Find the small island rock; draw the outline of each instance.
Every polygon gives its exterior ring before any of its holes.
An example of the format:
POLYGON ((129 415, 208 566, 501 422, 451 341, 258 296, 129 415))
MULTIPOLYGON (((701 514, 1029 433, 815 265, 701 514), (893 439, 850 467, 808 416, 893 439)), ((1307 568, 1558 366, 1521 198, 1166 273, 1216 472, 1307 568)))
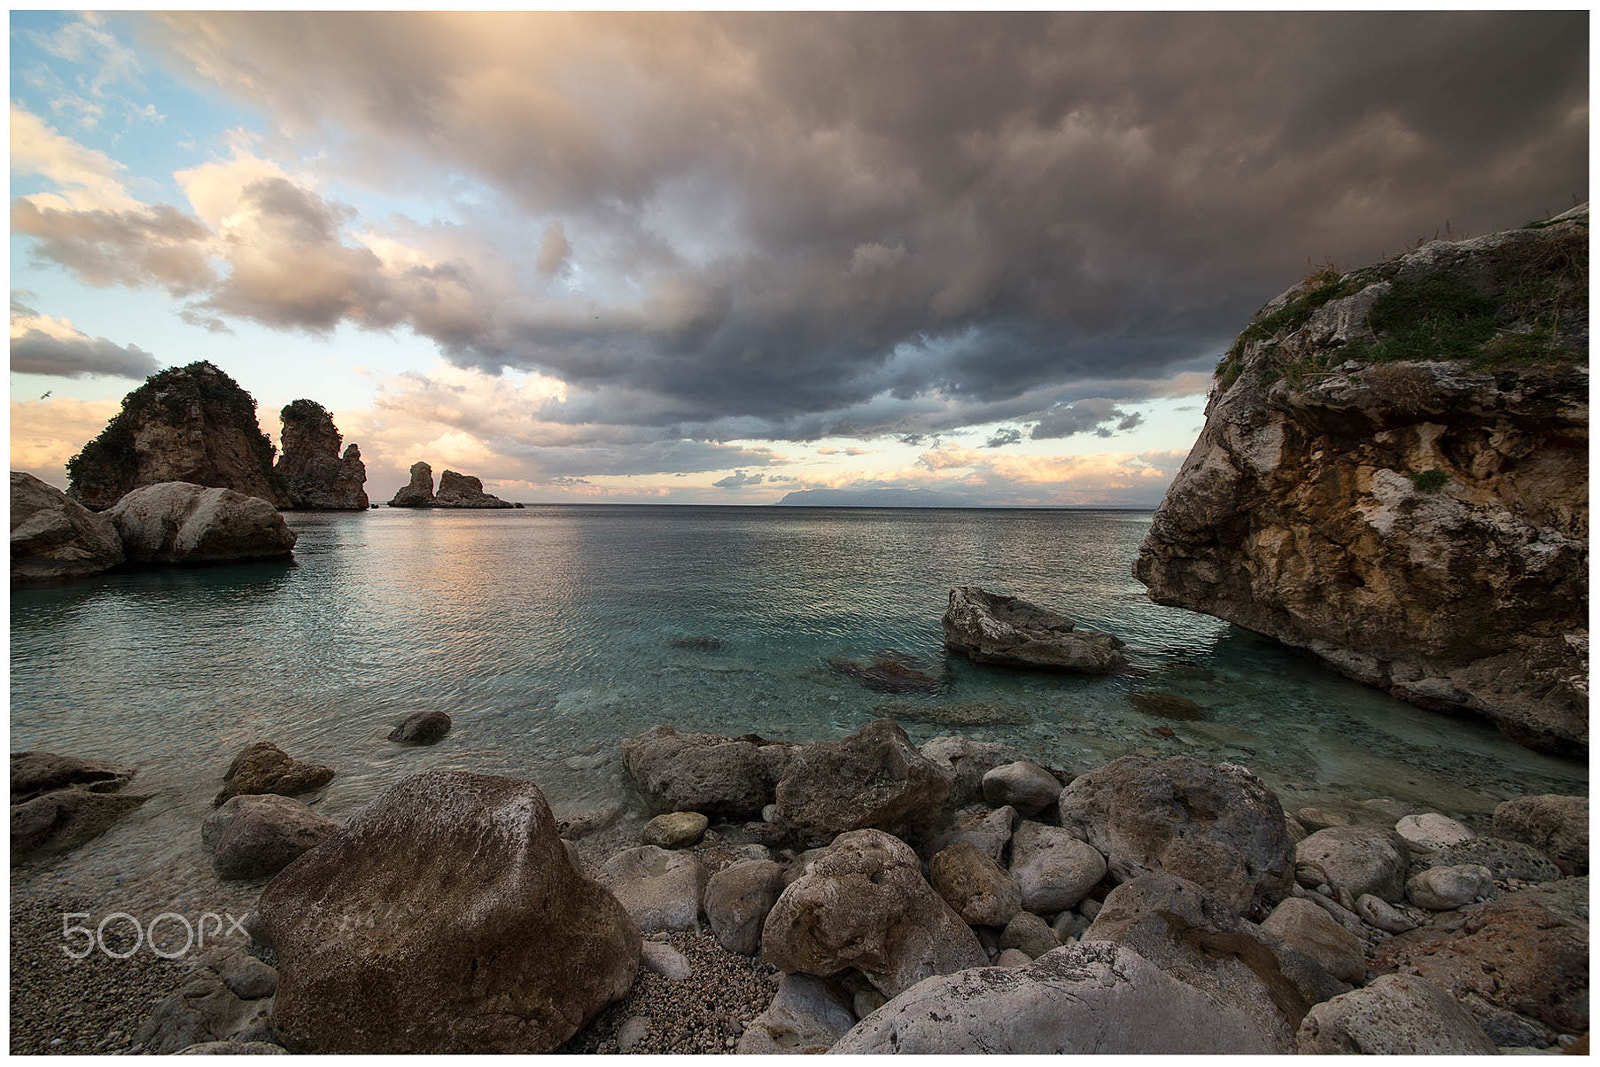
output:
POLYGON ((1063 670, 1084 673, 1106 673, 1126 665, 1123 642, 1109 634, 1076 631, 1070 619, 1017 598, 989 593, 975 586, 953 587, 943 619, 946 647, 979 663, 1063 670))

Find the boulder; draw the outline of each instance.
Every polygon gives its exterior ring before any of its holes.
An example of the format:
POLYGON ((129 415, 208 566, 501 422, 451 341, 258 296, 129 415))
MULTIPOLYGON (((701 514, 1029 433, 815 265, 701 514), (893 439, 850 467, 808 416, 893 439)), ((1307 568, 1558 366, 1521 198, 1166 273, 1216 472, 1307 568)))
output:
POLYGON ((298 800, 274 794, 234 796, 202 821, 201 832, 202 847, 213 853, 213 866, 218 876, 227 879, 259 879, 275 874, 293 860, 336 833, 339 827, 298 800))
POLYGON ((1307 900, 1291 897, 1281 902, 1260 926, 1262 930, 1277 937, 1313 960, 1335 978, 1357 986, 1365 981, 1364 943, 1332 919, 1325 910, 1307 900))
POLYGON ((1415 929, 1418 924, 1410 919, 1390 904, 1371 894, 1362 894, 1356 901, 1355 912, 1361 920, 1376 929, 1393 934, 1403 933, 1415 929))
POLYGON ((435 710, 415 712, 409 716, 388 735, 388 740, 407 745, 431 745, 444 737, 451 729, 453 724, 449 715, 444 712, 435 710))
POLYGON ((733 820, 758 818, 764 806, 772 802, 774 787, 788 762, 793 746, 768 743, 759 738, 732 738, 711 734, 681 734, 669 725, 659 725, 621 743, 624 765, 636 788, 658 809, 700 812, 712 818, 733 820))
POLYGON ((698 930, 707 875, 703 866, 692 853, 665 850, 655 846, 646 845, 621 851, 607 860, 597 876, 598 881, 615 895, 637 928, 644 933, 677 930, 698 930))
POLYGON ((1495 890, 1492 874, 1488 868, 1480 865, 1434 867, 1423 871, 1408 880, 1406 886, 1406 897, 1416 906, 1432 911, 1452 910, 1474 902, 1480 898, 1494 894, 1495 890))
POLYGON ((12 863, 64 853, 100 835, 117 820, 149 798, 119 792, 136 773, 133 766, 42 752, 22 751, 11 755, 10 847, 12 863))
POLYGON ((571 866, 545 798, 530 781, 433 770, 406 778, 356 814, 341 832, 293 863, 265 886, 260 903, 261 927, 279 962, 280 977, 273 1026, 292 1052, 382 1054, 552 1052, 573 1035, 588 1018, 626 993, 639 969, 640 935, 615 897, 571 866))
POLYGON ((677 849, 689 847, 699 841, 709 826, 709 819, 697 812, 673 812, 657 816, 649 821, 641 831, 640 839, 642 843, 666 849, 677 849))
POLYGON ((1383 975, 1366 987, 1346 992, 1310 1009, 1297 1034, 1298 1051, 1303 1054, 1342 1055, 1488 1055, 1500 1051, 1471 1017, 1448 993, 1427 981, 1412 975, 1383 975))
POLYGON ((1320 867, 1333 887, 1346 890, 1355 897, 1370 893, 1390 903, 1402 900, 1408 863, 1408 853, 1404 840, 1392 831, 1372 826, 1343 826, 1324 829, 1310 835, 1295 846, 1296 862, 1314 864, 1320 867))
POLYGON ((1193 701, 1180 695, 1159 691, 1135 691, 1128 694, 1128 701, 1141 711, 1167 719, 1182 721, 1193 721, 1203 718, 1200 706, 1193 701))
POLYGON ((1016 761, 990 770, 981 778, 984 801, 994 808, 1013 806, 1023 817, 1032 817, 1055 805, 1059 799, 1062 789, 1060 781, 1046 769, 1029 761, 1016 761))
POLYGON ((425 462, 418 461, 410 467, 408 484, 397 491, 389 502, 389 507, 432 507, 434 499, 434 484, 431 466, 425 462))
POLYGON ((1246 768, 1226 763, 1212 766, 1186 756, 1156 761, 1132 755, 1076 779, 1062 793, 1059 805, 1062 826, 1106 856, 1111 877, 1122 882, 1151 871, 1165 870, 1196 882, 1240 913, 1256 908, 1263 912, 1287 895, 1293 880, 1295 856, 1283 811, 1275 794, 1246 768))
POLYGON ((921 755, 902 729, 890 720, 877 720, 841 741, 810 743, 795 753, 774 790, 779 822, 808 843, 822 844, 843 832, 868 828, 901 831, 927 821, 939 812, 953 785, 949 773, 921 755))
POLYGON ((201 1044, 217 1042, 244 1043, 276 1043, 271 1021, 279 978, 277 971, 236 946, 210 950, 193 962, 181 987, 159 1002, 135 1035, 135 1044, 150 1054, 171 1054, 201 1044))
POLYGON ((1553 881, 1561 877, 1560 867, 1542 852, 1530 845, 1494 837, 1479 837, 1470 841, 1446 847, 1413 859, 1412 870, 1442 866, 1481 865, 1488 868, 1496 880, 1513 879, 1536 883, 1553 881))
POLYGON ((968 842, 997 864, 1001 864, 1018 820, 1016 809, 1007 806, 990 811, 970 812, 960 817, 948 828, 925 835, 923 841, 935 853, 958 842, 968 842))
POLYGON ((854 1025, 855 1019, 849 1004, 820 979, 804 974, 786 974, 781 978, 775 996, 767 1008, 748 1023, 736 1046, 738 1054, 770 1055, 823 1052, 829 1048, 854 1025))
POLYGON ((1051 927, 1037 915, 1023 911, 1018 913, 1003 927, 997 946, 1003 951, 1014 950, 1023 952, 1032 960, 1060 947, 1060 942, 1051 927))
POLYGON ((1395 826, 1395 831, 1416 851, 1431 852, 1475 839, 1476 834, 1463 824, 1438 813, 1426 813, 1402 817, 1395 826))
POLYGON ((892 997, 925 978, 987 963, 987 956, 969 927, 923 879, 917 855, 901 841, 881 831, 868 829, 840 834, 826 853, 807 864, 803 874, 783 891, 766 920, 762 936, 762 959, 786 972, 832 977, 854 967, 886 996, 892 997))
POLYGON ((135 490, 122 497, 108 513, 122 541, 128 561, 136 563, 194 564, 289 557, 298 536, 288 527, 272 502, 224 488, 208 488, 189 482, 162 482, 135 490))
POLYGON ((1549 1044, 1558 1033, 1578 1034, 1588 1030, 1588 967, 1587 878, 1574 878, 1511 894, 1486 903, 1467 906, 1444 915, 1430 925, 1384 941, 1374 948, 1368 960, 1374 971, 1401 971, 1433 982, 1463 1004, 1496 1045, 1549 1044))
POLYGON ((123 399, 121 409, 99 436, 68 461, 69 495, 94 511, 105 511, 135 489, 162 483, 181 482, 226 489, 279 506, 286 503, 272 468, 275 447, 258 425, 254 398, 211 362, 202 361, 157 373, 123 399))
POLYGON ((784 871, 780 865, 769 860, 757 860, 728 867, 710 876, 704 892, 704 911, 714 936, 724 949, 738 954, 753 955, 759 950, 763 924, 784 887, 784 871))
POLYGON ((832 1047, 833 1054, 1001 1055, 1267 1054, 1275 1047, 1244 1014, 1167 975, 1130 948, 1115 944, 1086 942, 1057 949, 1021 968, 982 967, 926 980, 891 1001, 855 1027, 832 1047))
POLYGON ((1073 620, 1014 597, 992 594, 974 586, 953 587, 943 621, 946 647, 979 663, 1101 674, 1127 665, 1123 642, 1109 634, 1075 631, 1073 620))
POLYGON ((180 1050, 175 1055, 287 1055, 288 1051, 280 1045, 256 1041, 218 1041, 199 1043, 180 1050))
POLYGON ((935 855, 929 865, 929 881, 933 888, 968 925, 1004 927, 1021 910, 1022 894, 1015 879, 969 841, 958 841, 935 855))
POLYGON ((340 458, 341 436, 330 414, 321 404, 301 398, 285 406, 280 412, 282 453, 274 469, 287 508, 326 510, 366 510, 370 502, 364 489, 366 473, 358 448, 353 442, 340 458))
POLYGON ((464 475, 446 469, 440 476, 438 492, 433 498, 431 506, 437 508, 454 508, 487 509, 512 508, 514 505, 484 492, 481 480, 474 476, 464 475))
POLYGON ((1312 959, 1280 938, 1236 914, 1192 881, 1159 871, 1130 881, 1111 891, 1083 938, 1083 942, 1106 941, 1126 946, 1168 974, 1244 1015, 1279 1054, 1293 1050, 1295 1032, 1308 1008, 1349 988, 1312 959))
POLYGON ((37 581, 49 581, 81 577, 100 573, 123 563, 126 556, 115 526, 107 516, 93 512, 54 487, 29 474, 11 471, 10 519, 11 525, 11 580, 13 585, 37 581))
POLYGON ((1023 756, 1019 749, 1005 743, 977 741, 957 736, 940 736, 927 741, 919 749, 922 755, 943 769, 950 770, 952 777, 952 789, 947 802, 951 807, 957 807, 982 798, 982 777, 993 767, 1022 760, 1023 756))
POLYGON ((829 657, 828 662, 833 669, 856 680, 869 690, 892 693, 938 693, 945 689, 949 682, 948 668, 942 663, 934 664, 895 650, 885 650, 871 657, 855 658, 840 656, 829 657))
POLYGON ((1075 836, 1072 831, 1023 820, 1018 826, 1012 840, 1011 874, 1020 888, 1022 908, 1037 914, 1052 914, 1074 907, 1105 877, 1107 870, 1106 859, 1097 848, 1075 836))
POLYGON ((1588 835, 1588 797, 1548 794, 1521 797, 1506 801, 1496 807, 1493 814, 1493 828, 1497 836, 1530 845, 1548 854, 1566 875, 1587 875, 1588 835))
POLYGON ((212 802, 214 807, 219 807, 233 797, 243 795, 276 794, 290 796, 311 792, 324 786, 335 777, 335 771, 329 767, 296 761, 270 742, 256 742, 246 747, 233 761, 224 777, 224 785, 212 802))
POLYGON ((11 804, 21 803, 53 791, 68 788, 78 788, 95 793, 110 793, 118 791, 132 779, 136 772, 135 766, 44 752, 22 751, 12 753, 10 759, 11 804))

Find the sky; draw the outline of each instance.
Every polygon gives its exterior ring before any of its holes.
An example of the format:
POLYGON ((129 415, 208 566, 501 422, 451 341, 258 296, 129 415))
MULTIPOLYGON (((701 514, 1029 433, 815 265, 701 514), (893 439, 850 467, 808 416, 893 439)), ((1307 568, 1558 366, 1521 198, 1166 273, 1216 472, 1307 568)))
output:
POLYGON ((262 429, 277 439, 280 407, 301 396, 323 403, 366 460, 371 499, 388 500, 416 460, 482 477, 488 491, 523 502, 773 503, 783 498, 1008 506, 1155 506, 1198 435, 1215 362, 1258 307, 1326 261, 1354 268, 1430 238, 1508 229, 1588 200, 1588 12, 829 14, 11 12, 11 465, 65 488, 64 462, 102 429, 126 393, 160 368, 210 359, 255 396, 262 429))

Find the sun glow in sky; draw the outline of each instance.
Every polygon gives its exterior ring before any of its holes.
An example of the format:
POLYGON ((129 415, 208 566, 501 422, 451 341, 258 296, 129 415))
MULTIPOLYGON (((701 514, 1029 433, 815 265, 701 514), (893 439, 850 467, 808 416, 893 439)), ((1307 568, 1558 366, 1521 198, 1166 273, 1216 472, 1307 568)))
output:
POLYGON ((323 403, 366 460, 372 499, 388 499, 416 459, 481 476, 488 490, 512 500, 771 503, 794 491, 919 492, 952 504, 1154 506, 1197 435, 1214 362, 1255 309, 1327 257, 1354 267, 1450 226, 1457 235, 1515 226, 1588 197, 1587 13, 1180 15, 169 13, 11 13, 11 465, 65 487, 64 462, 105 425, 126 393, 158 368, 211 359, 256 396, 262 429, 277 437, 279 408, 300 396, 323 403))

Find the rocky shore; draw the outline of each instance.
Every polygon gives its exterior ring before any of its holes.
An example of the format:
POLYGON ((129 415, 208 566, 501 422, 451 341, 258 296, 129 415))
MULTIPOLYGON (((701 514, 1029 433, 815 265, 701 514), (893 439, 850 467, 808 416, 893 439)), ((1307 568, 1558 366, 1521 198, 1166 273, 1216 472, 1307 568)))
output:
MULTIPOLYGON (((1415 809, 1366 797, 1286 813, 1273 791, 1243 765, 1129 755, 1095 768, 1046 767, 1004 744, 944 735, 916 746, 893 720, 877 720, 841 740, 798 743, 651 728, 620 746, 632 800, 558 818, 534 782, 450 770, 406 776, 340 825, 316 812, 318 794, 337 773, 264 743, 251 746, 218 775, 217 809, 194 828, 218 873, 255 904, 240 936, 180 960, 62 966, 57 899, 29 899, 27 868, 13 869, 12 1051, 175 1051, 213 1042, 246 1042, 256 1051, 333 1052, 1376 1053, 1558 1051, 1587 1042, 1587 798, 1532 796, 1505 801, 1490 817, 1415 809)), ((13 797, 14 847, 19 804, 69 793, 116 796, 137 790, 136 768, 34 753, 20 758, 32 793, 13 797)), ((60 849, 95 849, 94 835, 78 835, 60 849)))

